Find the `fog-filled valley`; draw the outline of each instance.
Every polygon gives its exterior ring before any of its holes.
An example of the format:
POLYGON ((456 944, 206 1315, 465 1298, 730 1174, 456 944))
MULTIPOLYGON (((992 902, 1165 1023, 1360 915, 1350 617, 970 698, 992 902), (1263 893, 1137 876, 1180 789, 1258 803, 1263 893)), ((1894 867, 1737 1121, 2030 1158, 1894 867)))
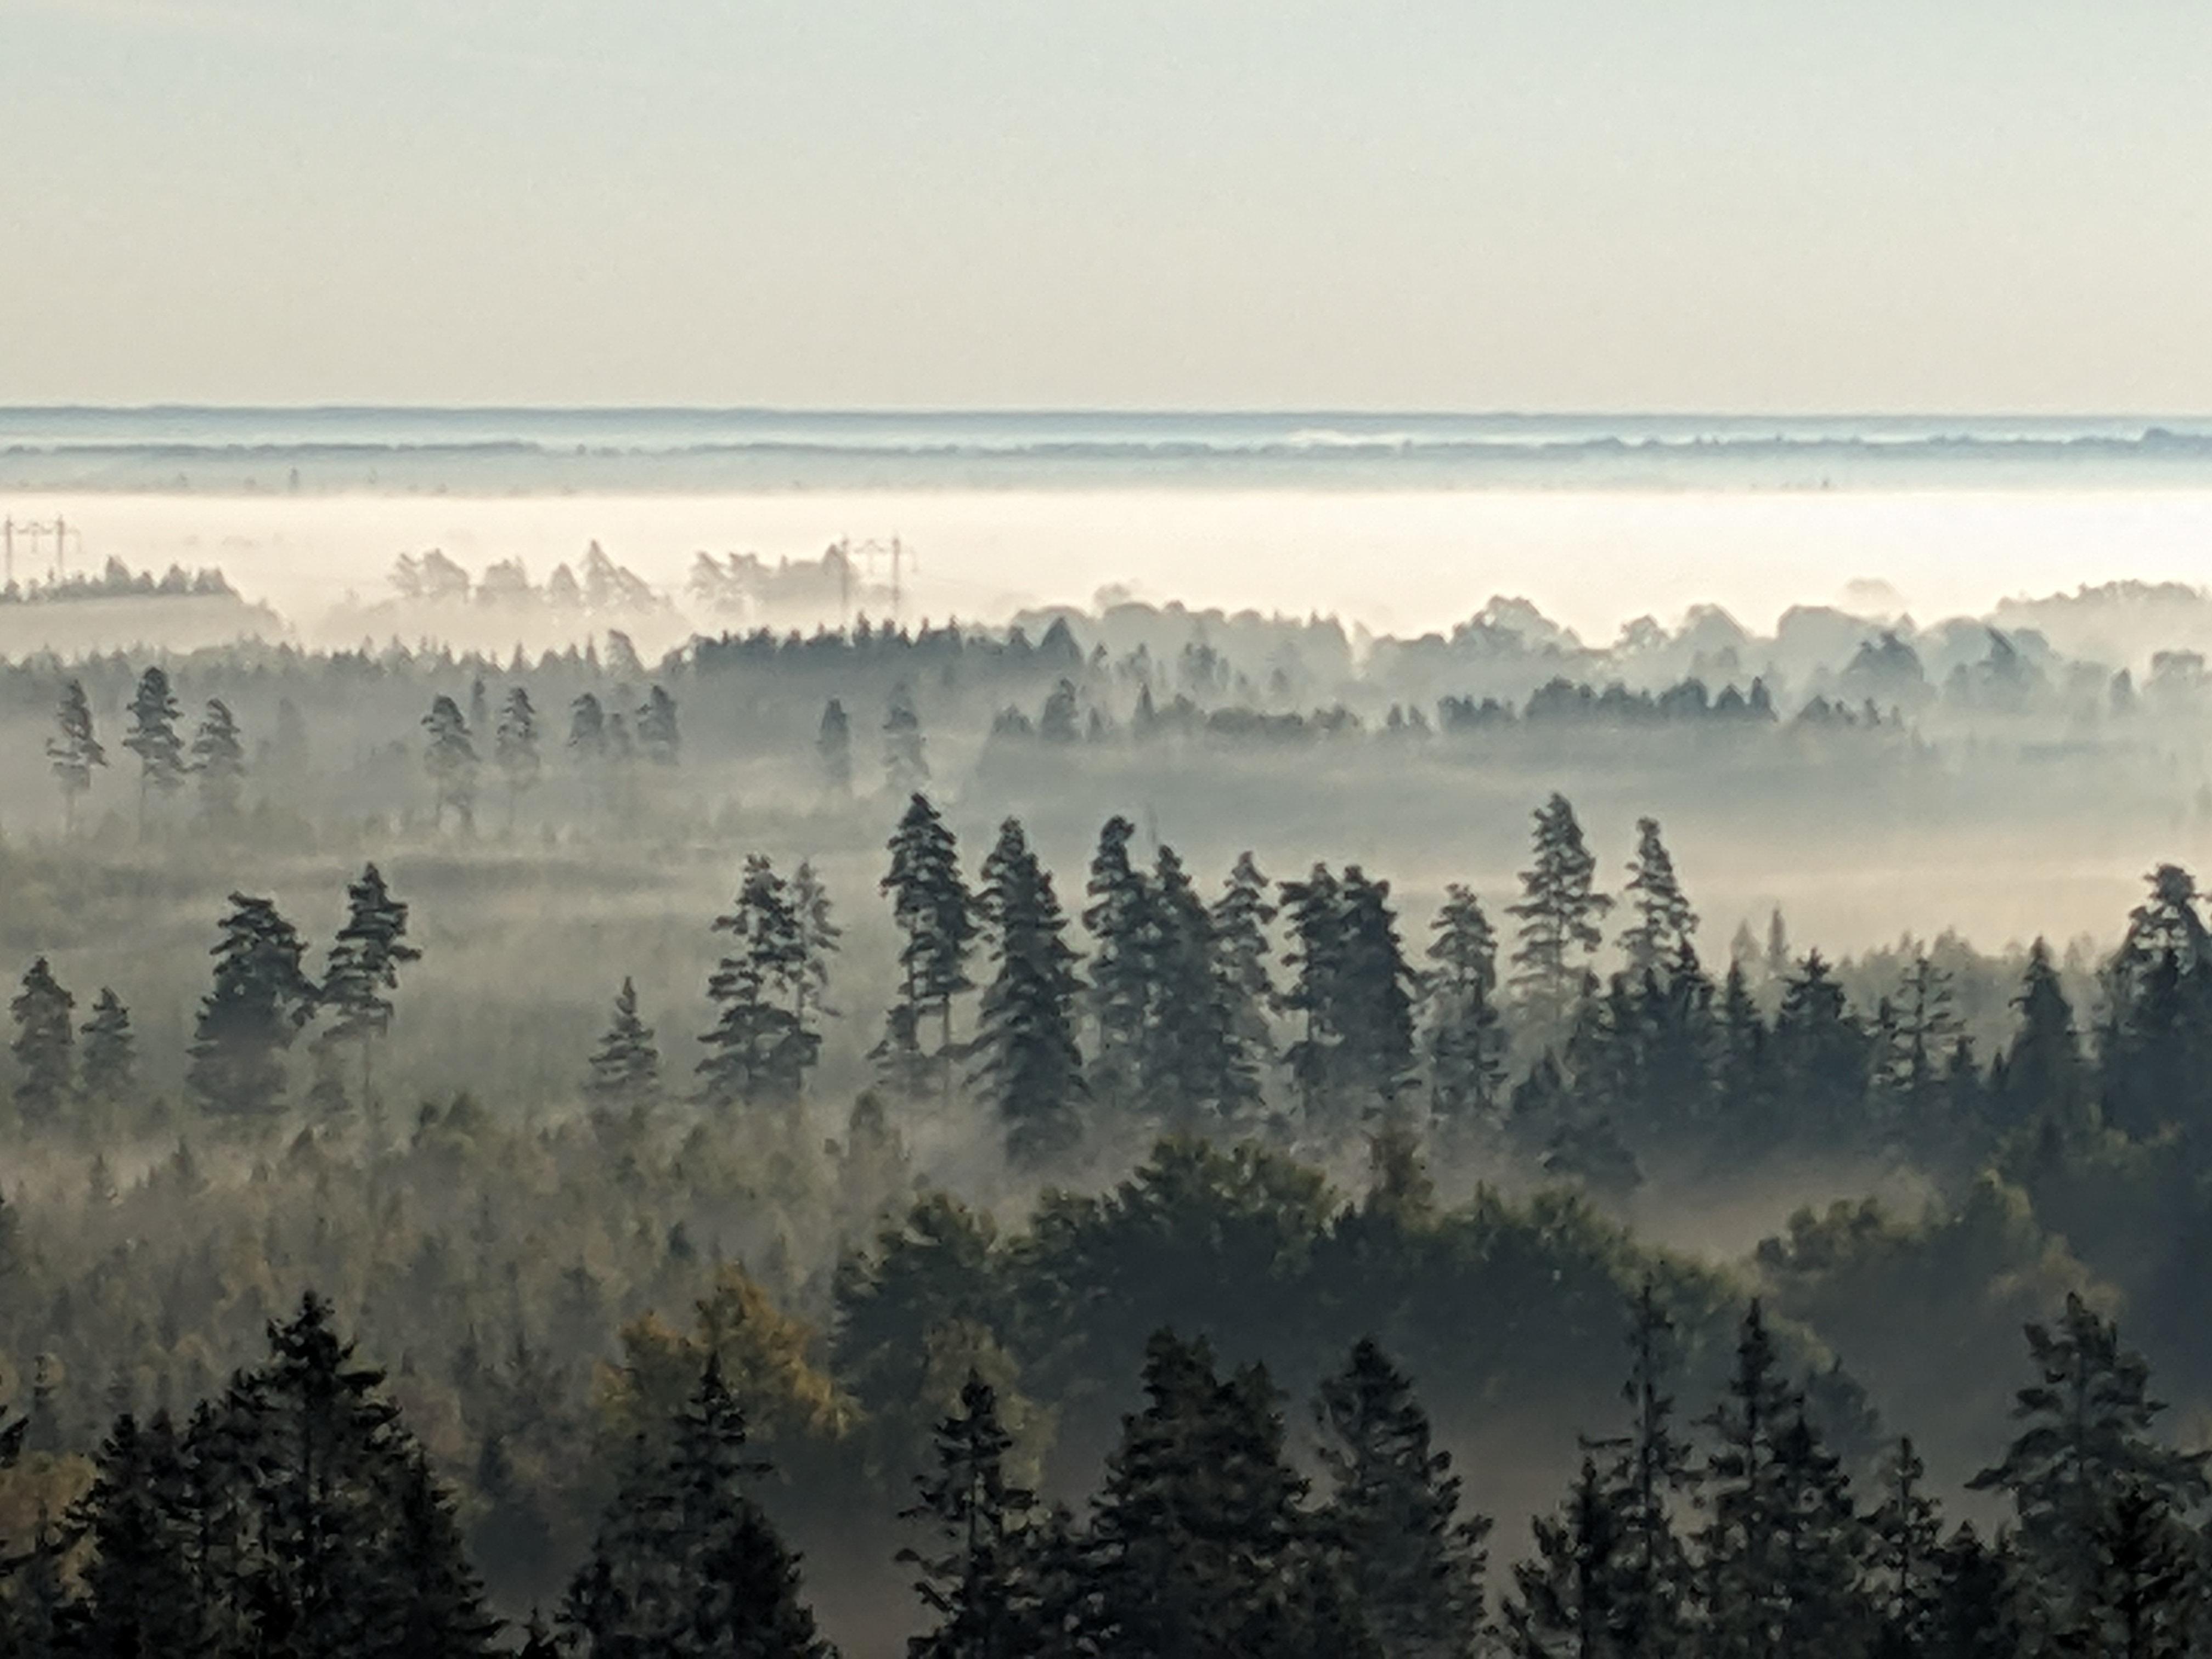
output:
MULTIPOLYGON (((702 552, 648 579, 593 542, 553 565, 410 547, 386 568, 324 573, 309 615, 233 570, 79 564, 0 592, 0 962, 11 982, 0 1201, 0 1515, 15 1619, 95 1620, 139 1480, 209 1479, 290 1425, 382 1468, 447 1560, 445 1642, 594 1640, 648 1617, 642 1538, 743 1432, 759 1471, 728 1524, 775 1529, 804 1571, 757 1594, 862 1656, 998 1598, 994 1653, 1161 1652, 1136 1563, 1255 1528, 1190 1605, 1303 1653, 1674 1652, 1656 1637, 1569 1646, 1602 1512, 1626 1535, 1615 1608, 1719 1631, 1771 1531, 1812 1577, 1789 1592, 1845 1652, 1945 1652, 1928 1620, 2057 1620, 2103 1580, 2036 1598, 2019 1586, 2106 1526, 2039 1498, 2013 1393, 2051 1370, 2105 1390, 2098 1454, 2177 1516, 2196 1498, 2212 1410, 2198 1256, 2212 1231, 2212 943, 2190 872, 2212 842, 2212 595, 2177 583, 2116 582, 1921 620, 1874 584, 1751 624, 1695 600, 1592 643, 1525 599, 1494 598, 1428 633, 1127 594, 922 618, 914 568, 854 542, 797 558, 702 552), (1426 1522, 1359 1522, 1359 1504, 1415 1504, 1426 1522), (2153 1425, 2135 1352, 2171 1408, 2153 1425)), ((264 1451, 223 1524, 273 1559, 291 1452, 264 1451)), ((199 1544, 192 1640, 255 1613, 199 1544)), ((145 1512, 210 1524, 210 1496, 145 1512)))

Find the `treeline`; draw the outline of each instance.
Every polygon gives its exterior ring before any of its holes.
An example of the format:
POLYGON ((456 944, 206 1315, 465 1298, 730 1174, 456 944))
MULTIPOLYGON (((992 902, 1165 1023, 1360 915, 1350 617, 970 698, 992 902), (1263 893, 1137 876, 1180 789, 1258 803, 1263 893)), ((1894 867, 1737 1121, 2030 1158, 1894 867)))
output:
MULTIPOLYGON (((110 556, 99 574, 76 573, 25 583, 11 580, 0 586, 0 605, 54 603, 132 597, 235 598, 237 594, 220 569, 206 568, 190 573, 175 564, 158 578, 151 570, 134 572, 119 560, 110 556)), ((44 532, 46 526, 31 526, 44 532)), ((16 526, 19 534, 27 527, 16 526)))
MULTIPOLYGON (((1806 1656, 1808 1659, 1943 1659, 2081 1651, 2150 1659, 2202 1651, 2212 1617, 2212 1559, 2193 1515, 2208 1495, 2204 1454, 2179 1454, 2156 1437, 2148 1368, 2080 1298, 2027 1332, 2032 1366, 2008 1448, 1968 1484, 2006 1500, 2011 1515, 1991 1533, 1947 1522, 1910 1438, 1888 1449, 1863 1497, 1753 1302, 1740 1322, 1733 1366, 1711 1410, 1686 1425, 1677 1413, 1674 1325, 1649 1282, 1632 1304, 1623 1420, 1585 1447, 1572 1485, 1520 1549, 1472 1510, 1411 1380, 1371 1339, 1358 1341, 1314 1402, 1316 1481, 1295 1456, 1282 1396, 1263 1364, 1222 1370, 1209 1344, 1158 1330, 1145 1346, 1141 1394, 1084 1510, 1040 1500, 996 1389, 971 1368, 901 1511, 922 1628, 906 1643, 913 1659, 1152 1659, 1278 1653, 1291 1659, 1806 1656)), ((119 1414, 99 1444, 86 1490, 0 1556, 0 1639, 21 1659, 203 1655, 211 1659, 455 1659, 507 1650, 445 1492, 376 1370, 361 1364, 313 1295, 268 1334, 269 1356, 181 1419, 119 1414)), ((531 1657, 826 1656, 796 1554, 762 1502, 774 1472, 752 1443, 744 1393, 711 1355, 677 1410, 644 1424, 550 1624, 534 1613, 516 1636, 531 1657)), ((27 1422, 0 1426, 0 1464, 21 1457, 27 1422)))

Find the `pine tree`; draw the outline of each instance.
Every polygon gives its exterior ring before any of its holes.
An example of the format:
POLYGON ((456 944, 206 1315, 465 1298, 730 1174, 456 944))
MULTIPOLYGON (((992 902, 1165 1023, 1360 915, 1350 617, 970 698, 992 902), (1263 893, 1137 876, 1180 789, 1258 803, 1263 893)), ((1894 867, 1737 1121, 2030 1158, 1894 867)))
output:
POLYGON ((1881 1056, 1885 1089, 1900 1118, 1898 1127, 1903 1134, 1927 1141, 1944 1113, 1947 1060, 1961 1033, 1954 1009, 1950 977, 1921 951, 1908 966, 1893 1000, 1887 1053, 1881 1056))
POLYGON ((659 766, 674 767, 680 758, 680 737, 676 700, 657 684, 650 687, 646 702, 635 712, 635 732, 639 748, 648 760, 659 766))
POLYGON ((1635 919, 1621 940, 1632 980, 1667 972, 1690 943, 1698 921, 1682 890, 1656 820, 1647 817, 1638 820, 1638 850, 1630 862, 1631 877, 1626 890, 1635 919))
POLYGON ((447 812, 452 811, 464 830, 472 830, 479 762, 467 721, 458 704, 449 696, 439 695, 422 723, 428 735, 424 755, 424 767, 433 782, 434 804, 434 823, 441 827, 447 812))
POLYGON ((573 1580, 560 1621, 595 1659, 829 1659, 801 1595, 799 1564, 745 1488, 767 1471, 747 1455, 744 1416, 723 1380, 718 1359, 712 1361, 675 1425, 674 1446, 665 1457, 647 1460, 632 1474, 605 1513, 591 1557, 573 1580))
POLYGON ((1030 1168, 1048 1164, 1071 1152, 1081 1137, 1080 1108, 1086 1094, 1074 1026, 1074 1004, 1079 988, 1073 952, 1064 941, 1066 923, 1048 873, 1042 868, 1017 819, 1008 818, 984 864, 977 907, 994 974, 983 991, 975 1043, 976 1085, 1004 1126, 1010 1158, 1030 1168))
POLYGON ((131 722, 123 744, 140 759, 140 821, 143 832, 149 803, 155 796, 165 800, 183 787, 187 769, 184 744, 176 726, 182 713, 164 670, 150 665, 142 673, 128 710, 131 722))
POLYGON ((720 1110, 738 1104, 786 1106, 798 1101, 819 1050, 820 1036, 802 1023, 807 962, 806 931, 788 884, 763 855, 749 855, 733 909, 714 920, 714 930, 733 935, 735 949, 721 959, 708 986, 708 1000, 719 1010, 715 1025, 701 1037, 710 1051, 699 1065, 702 1101, 720 1110))
POLYGON ((1094 1033, 1091 1083, 1099 1097, 1125 1109, 1138 1103, 1144 1074, 1143 1049, 1152 1012, 1156 904, 1151 884, 1129 856, 1136 826, 1119 815, 1103 824, 1089 872, 1083 924, 1094 940, 1090 963, 1090 1013, 1094 1033))
POLYGON ((136 1042, 128 1011, 113 989, 103 986, 94 1002, 89 1018, 81 1028, 82 1087, 87 1098, 112 1106, 130 1097, 136 1084, 136 1042))
POLYGON ((228 705, 219 699, 209 701, 191 744, 191 769, 198 777, 202 811, 209 817, 223 821, 236 816, 240 807, 246 770, 245 750, 239 727, 228 705))
POLYGON ((1010 1480, 1006 1462, 1015 1443, 1000 1420, 995 1391, 972 1369, 962 1389, 958 1408, 937 1425, 934 1468, 917 1480, 918 1500, 901 1517, 928 1525, 939 1541, 933 1553, 902 1549, 898 1559, 921 1569, 915 1589, 938 1621, 933 1629, 908 1641, 908 1659, 1033 1659, 1042 1635, 1038 1619, 1039 1595, 1031 1545, 1035 1494, 1010 1480))
POLYGON ((1440 1127, 1458 1132, 1493 1121, 1501 1113, 1505 1078, 1504 1037, 1495 1002, 1497 972, 1495 933, 1474 895, 1462 884, 1452 884, 1435 922, 1426 957, 1433 964, 1422 981, 1432 1115, 1440 1127))
POLYGON ((71 1018, 76 999, 55 979, 47 959, 41 956, 32 963, 9 1008, 16 1030, 9 1048, 17 1069, 14 1097, 18 1115, 26 1127, 51 1125, 58 1121, 76 1085, 76 1034, 71 1018))
POLYGON ((909 689, 902 684, 894 691, 887 707, 883 729, 884 758, 887 786, 893 794, 916 795, 928 783, 931 775, 926 755, 927 744, 917 709, 909 689))
POLYGON ((306 948, 297 933, 267 899, 233 892, 215 956, 213 987, 202 1002, 191 1048, 187 1082, 210 1110, 245 1120, 267 1119, 279 1109, 286 1079, 281 1057, 314 1009, 318 991, 301 970, 306 948))
POLYGON ((659 1099, 661 1064, 653 1030, 640 1017, 637 994, 632 980, 626 975, 615 1002, 612 1023, 590 1060, 585 1094, 596 1111, 611 1119, 626 1119, 650 1110, 659 1099))
POLYGON ((841 798, 851 793, 854 773, 850 720, 840 699, 832 697, 825 704, 816 739, 816 752, 824 793, 841 798))
POLYGON ((1395 1659, 1473 1659, 1480 1632, 1487 1519, 1459 1516, 1460 1480, 1451 1474, 1449 1455, 1432 1448, 1429 1422, 1407 1379, 1369 1339, 1356 1345, 1345 1370, 1322 1382, 1320 1399, 1324 1462, 1333 1475, 1333 1491, 1317 1521, 1318 1534, 1382 1650, 1395 1659))
POLYGON ((840 951, 843 931, 834 921, 831 897, 810 860, 802 860, 792 877, 790 896, 799 929, 799 964, 793 984, 793 1008, 802 1030, 814 1030, 813 1021, 819 1017, 837 1017, 839 1012, 828 1002, 831 959, 840 951))
POLYGON ((405 943, 410 907, 392 896, 375 864, 367 865, 360 879, 348 884, 348 918, 337 934, 317 999, 319 1006, 332 1012, 333 1020, 317 1037, 318 1047, 355 1046, 360 1056, 362 1103, 366 1110, 373 1097, 372 1056, 375 1044, 387 1034, 395 1009, 388 993, 397 989, 400 967, 420 959, 420 950, 405 943))
POLYGON ((1511 983, 1521 998, 1538 1041, 1555 1044, 1565 1037, 1584 983, 1586 959, 1603 940, 1599 922, 1613 901, 1594 888, 1595 865, 1569 801, 1556 793, 1534 815, 1533 866, 1521 873, 1523 898, 1507 910, 1521 922, 1511 983))
POLYGON ((880 890, 891 898, 894 921, 903 937, 899 954, 900 994, 887 1017, 887 1035, 874 1052, 887 1083, 910 1098, 919 1098, 934 1075, 949 1098, 957 1051, 952 1037, 953 1003, 958 994, 973 988, 965 969, 976 927, 973 905, 958 865, 957 840, 927 797, 915 793, 887 845, 891 859, 880 890), (921 1046, 923 1024, 933 1019, 939 1027, 935 1054, 926 1056, 921 1046))
POLYGON ((507 823, 510 831, 514 827, 520 799, 537 787, 542 775, 543 762, 536 709, 525 686, 513 686, 504 701, 494 735, 494 758, 506 785, 507 798, 507 823))
POLYGON ((2087 1620, 2094 1587, 2090 1578, 2106 1504, 2124 1491, 2142 1493, 2172 1511, 2186 1510, 2207 1497, 2206 1454, 2178 1454, 2151 1438, 2152 1425, 2165 1407, 2148 1395, 2148 1366, 2139 1354, 2121 1346, 2117 1328, 2070 1291, 2057 1327, 2031 1323, 2025 1332, 2037 1381, 2018 1392, 2013 1416, 2024 1425, 2001 1461, 1977 1474, 1969 1488, 2008 1493, 2017 1515, 2019 1546, 2062 1627, 2087 1620))
POLYGON ((95 736, 94 718, 82 682, 73 678, 65 686, 57 710, 57 735, 46 744, 46 753, 63 798, 65 830, 74 830, 77 802, 90 789, 94 770, 106 766, 106 751, 95 736))

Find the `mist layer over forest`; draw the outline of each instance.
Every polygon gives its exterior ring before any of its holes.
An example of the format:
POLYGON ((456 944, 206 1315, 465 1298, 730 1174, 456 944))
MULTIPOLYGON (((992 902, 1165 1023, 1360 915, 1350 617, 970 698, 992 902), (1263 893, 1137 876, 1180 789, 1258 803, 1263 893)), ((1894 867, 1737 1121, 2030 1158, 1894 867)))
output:
MULTIPOLYGON (((2094 1349, 2116 1316, 2172 1405, 2154 1439, 2197 1448, 2212 1413, 2195 1254, 2212 1224, 2202 1151, 2212 952, 2190 870, 2211 832, 2212 599, 2191 587, 2124 583, 1920 620, 1874 587, 1749 625, 1702 603, 1587 640, 1525 599, 1475 599, 1432 633, 1128 597, 1024 607, 1002 589, 957 623, 884 545, 758 559, 717 545, 641 573, 614 537, 539 559, 411 538, 303 609, 244 574, 283 562, 278 544, 191 545, 14 586, 0 613, 0 963, 14 981, 0 1218, 0 1431, 22 1437, 0 1484, 0 1533, 75 1595, 101 1558, 79 1527, 118 1468, 111 1425, 226 1396, 276 1401, 336 1328, 378 1367, 497 1612, 598 1617, 577 1574, 684 1420, 743 1413, 763 1510, 804 1554, 805 1598, 848 1652, 888 1652, 931 1619, 897 1559, 941 1420, 994 1413, 1012 1480, 1070 1508, 1079 1556, 1126 1523, 1090 1498, 1137 1455, 1124 1413, 1230 1412, 1333 1510, 1328 1400, 1412 1383, 1473 1512, 1498 1517, 1465 1626, 1540 1618, 1527 1515, 1554 1510, 1593 1437, 1632 1428, 1620 1383, 1661 1352, 1686 1422, 1735 1385, 1796 1412, 1870 1520, 1910 1433, 1921 1475, 1989 1539, 2014 1510, 2003 1466, 2027 1322, 2094 1349)), ((2016 1562, 2065 1547, 2021 1514, 2016 1562)), ((1873 1565, 1834 1604, 1878 1603, 1873 1565)), ((198 503, 115 501, 183 520, 198 503)))

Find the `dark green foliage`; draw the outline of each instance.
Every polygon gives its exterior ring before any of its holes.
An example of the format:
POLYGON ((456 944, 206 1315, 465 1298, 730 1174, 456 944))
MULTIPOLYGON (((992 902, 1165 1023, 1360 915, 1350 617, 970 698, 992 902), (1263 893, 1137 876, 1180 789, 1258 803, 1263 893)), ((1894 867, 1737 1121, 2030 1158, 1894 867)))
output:
POLYGON ((626 976, 614 1004, 613 1021, 591 1059, 584 1092, 595 1110, 609 1118, 623 1119, 650 1110, 659 1100, 661 1065, 653 1029, 641 1018, 635 983, 626 976))
POLYGON ((819 1050, 821 1036, 805 1023, 805 1010, 816 984, 811 968, 818 958, 819 936, 810 939, 808 919, 799 911, 791 886, 763 855, 749 855, 732 910, 714 919, 714 929, 732 935, 736 948, 718 964, 708 984, 708 998, 717 1012, 716 1023, 701 1039, 709 1051, 699 1064, 702 1101, 717 1110, 737 1106, 787 1106, 799 1100, 819 1050))
POLYGON ((73 1648, 88 1659, 164 1659, 206 1652, 214 1640, 216 1626, 197 1554, 201 1541, 185 1449, 166 1415, 143 1428, 127 1413, 118 1418, 98 1451, 95 1480, 73 1516, 90 1547, 73 1648))
POLYGON ((1249 1368, 1224 1381, 1216 1376, 1209 1348, 1161 1331, 1146 1346, 1144 1409, 1127 1418, 1094 1512, 1090 1543, 1096 1608, 1095 1644, 1101 1659, 1212 1659, 1247 1652, 1318 1656, 1327 1651, 1310 1589, 1315 1576, 1298 1571, 1304 1484, 1283 1459, 1281 1420, 1273 1389, 1263 1370, 1249 1368))
POLYGON ((138 757, 141 769, 140 806, 142 823, 149 799, 167 799, 182 787, 188 770, 184 744, 176 726, 182 713, 164 670, 150 665, 142 674, 127 709, 131 721, 123 745, 138 757))
POLYGON ((47 959, 41 956, 32 963, 9 1008, 15 1029, 9 1049, 16 1067, 14 1097, 18 1115, 27 1127, 52 1123, 58 1118, 76 1085, 75 1031, 71 1018, 76 999, 55 979, 47 959))
POLYGON ((1258 1102, 1263 1081, 1277 1054, 1271 1018, 1277 995, 1267 963, 1272 949, 1267 931, 1277 915, 1272 887, 1249 851, 1238 856, 1211 912, 1216 972, 1226 1007, 1234 1050, 1232 1074, 1241 1091, 1236 1109, 1243 1114, 1258 1102))
POLYGON ((2060 1629, 2076 1627, 2093 1617, 2092 1605, 2102 1594, 2093 1571, 2104 1548, 2099 1535, 2112 1520, 2106 1507, 2124 1492, 2174 1515, 2186 1511, 2208 1496, 2205 1454, 2178 1454, 2150 1438, 2151 1425, 2164 1407, 2148 1395, 2148 1368, 2141 1356, 2120 1346, 2117 1328, 2071 1292, 2057 1327, 2031 1323, 2026 1335, 2037 1380, 2018 1392, 2014 1415, 2023 1425, 2001 1461, 1975 1475, 1971 1486, 2008 1494, 2017 1516, 2019 1547, 2033 1570, 2051 1622, 2060 1629))
POLYGON ((268 899, 234 892, 216 948, 213 987, 201 1003, 191 1051, 187 1082, 210 1111, 242 1120, 265 1120, 276 1111, 287 1082, 282 1057, 314 1009, 319 991, 301 970, 306 949, 297 933, 268 899))
POLYGON ((1434 965, 1423 975, 1424 1012, 1432 1112, 1441 1127, 1461 1130, 1492 1123, 1502 1117, 1506 1085, 1505 1036, 1496 1005, 1498 981, 1495 933, 1478 900, 1466 886, 1453 884, 1436 919, 1426 957, 1434 965))
POLYGON ((1159 848, 1149 886, 1151 930, 1146 951, 1149 1007, 1137 1047, 1139 1095, 1148 1114, 1176 1130, 1219 1130, 1229 1127, 1251 1105, 1257 1090, 1237 1028, 1237 990, 1220 970, 1213 919, 1172 847, 1159 848))
POLYGON ((800 1595, 799 1564, 747 1490, 766 1470, 746 1455, 744 1415, 722 1379, 718 1362, 712 1361, 674 1425, 672 1447, 635 1472, 607 1510, 591 1556, 572 1583, 561 1620, 592 1659, 814 1659, 829 1652, 800 1595))
POLYGON ((1340 879, 1319 865, 1306 882, 1283 884, 1283 912, 1290 920, 1295 945, 1285 959, 1295 973, 1283 1006, 1302 1019, 1302 1030, 1285 1053, 1293 1079, 1298 1085, 1310 1133, 1341 1138, 1368 1115, 1389 1108, 1404 1090, 1413 1066, 1413 971, 1405 961, 1385 882, 1370 879, 1358 866, 1347 866, 1340 879))
POLYGON ((1318 1537, 1374 1638, 1395 1659, 1470 1659, 1481 1624, 1487 1519, 1460 1516, 1460 1484, 1448 1455, 1431 1447, 1430 1425, 1407 1379, 1369 1339, 1357 1344, 1344 1370, 1321 1385, 1322 1456, 1333 1476, 1333 1489, 1317 1520, 1318 1537))
POLYGON ((317 1039, 318 1045, 354 1045, 361 1059, 362 1104, 367 1108, 373 1095, 372 1059, 374 1045, 389 1030, 395 1006, 386 994, 397 988, 400 967, 420 959, 421 951, 405 942, 410 907, 392 896, 375 864, 366 865, 361 878, 347 886, 348 916, 336 936, 317 997, 317 1006, 332 1017, 317 1039))
POLYGON ((1559 1516, 1532 1522, 1534 1555, 1514 1567, 1515 1595, 1504 1607, 1507 1648, 1516 1659, 1601 1659, 1626 1650, 1616 1593, 1622 1538, 1618 1510, 1594 1460, 1587 1455, 1559 1516))
POLYGON ((1647 975, 1668 972, 1692 941, 1698 921, 1682 890, 1656 819, 1644 817, 1638 821, 1638 849, 1630 863, 1630 877, 1625 896, 1635 918, 1621 939, 1631 981, 1638 982, 1647 975))
POLYGON ((888 844, 891 861, 880 889, 891 898, 894 921, 902 933, 900 996, 888 1014, 886 1036, 876 1052, 887 1083, 912 1098, 921 1095, 933 1073, 949 1091, 956 1052, 952 1038, 953 1005, 957 995, 973 988, 966 967, 976 927, 973 903, 959 867, 956 838, 927 797, 915 793, 888 844), (926 1024, 933 1020, 939 1029, 936 1054, 927 1056, 920 1045, 926 1024))
POLYGON ((1871 1048, 1864 1028, 1849 1008, 1843 990, 1819 951, 1808 953, 1786 986, 1771 1036, 1774 1073, 1790 1139, 1829 1149, 1850 1146, 1863 1135, 1871 1048))
POLYGON ((209 701, 191 744, 191 769, 198 780, 198 791, 203 813, 214 819, 226 820, 235 817, 240 805, 246 760, 239 726, 228 705, 218 698, 209 701))
POLYGON ((81 1028, 82 1090, 88 1100, 111 1105, 125 1101, 134 1091, 137 1070, 136 1042, 128 1010, 112 989, 103 986, 94 1000, 89 1017, 81 1028))
POLYGON ((2018 994, 2012 1004, 2019 1017, 2015 1034, 2003 1057, 2001 1081, 1993 1090, 2000 1124, 2006 1128, 2026 1127, 2038 1119, 2054 1122, 2069 1133, 2079 1131, 2086 1088, 2083 1064, 2074 1016, 2046 943, 2039 938, 2033 943, 2018 994))
POLYGON ((1088 902, 1081 920, 1093 940, 1089 969, 1089 1009, 1093 1035, 1091 1060, 1091 1085, 1100 1098, 1127 1109, 1141 1104, 1145 1042, 1153 1009, 1152 957, 1157 931, 1152 884, 1130 856, 1136 826, 1117 815, 1103 825, 1085 886, 1088 902))
POLYGON ((959 1407, 936 1427, 934 1467, 917 1480, 918 1500, 902 1517, 927 1526, 934 1535, 933 1551, 904 1550, 898 1559, 921 1569, 916 1590, 937 1621, 933 1629, 909 1640, 909 1659, 1029 1659, 1042 1641, 1040 1589, 1033 1537, 1036 1495, 1009 1480, 1006 1462, 1014 1442, 999 1419, 995 1392, 972 1370, 963 1385, 959 1407))
POLYGON ((1075 1033, 1076 959, 1063 939, 1066 925, 1050 878, 1037 860, 1018 820, 1008 818, 984 865, 976 906, 994 972, 982 995, 975 1042, 975 1082, 1005 1127, 1008 1154, 1016 1163, 1034 1167, 1064 1156, 1074 1148, 1082 1135, 1080 1109, 1087 1095, 1075 1033))
POLYGON ((1599 923, 1613 902, 1595 888, 1595 863, 1569 801, 1556 793, 1534 813, 1532 866, 1520 875, 1523 896, 1508 909, 1520 922, 1519 942, 1513 956, 1512 986, 1520 997, 1538 1042, 1557 1043, 1565 1038, 1583 988, 1588 957, 1603 940, 1599 923))
POLYGON ((77 802, 91 787, 93 771, 106 765, 106 751, 96 738, 93 716, 84 685, 74 678, 64 687, 56 714, 57 735, 47 742, 46 751, 51 769, 61 789, 66 827, 73 829, 77 802))

